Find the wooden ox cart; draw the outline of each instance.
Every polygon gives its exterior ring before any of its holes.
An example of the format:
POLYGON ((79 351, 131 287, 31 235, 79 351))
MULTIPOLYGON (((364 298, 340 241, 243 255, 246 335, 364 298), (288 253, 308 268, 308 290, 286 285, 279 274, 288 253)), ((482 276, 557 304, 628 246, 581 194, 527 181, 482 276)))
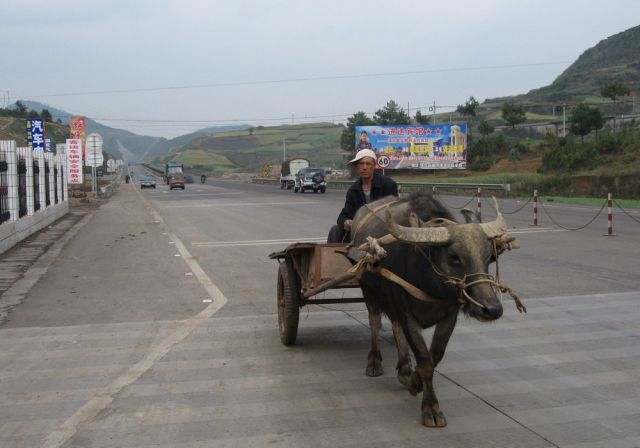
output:
POLYGON ((300 307, 310 304, 350 303, 364 302, 362 297, 320 298, 313 297, 329 289, 358 288, 359 284, 356 274, 352 271, 353 264, 347 257, 349 244, 321 244, 302 242, 293 244, 281 251, 272 253, 268 256, 279 261, 277 289, 278 320, 281 342, 285 345, 291 345, 295 343, 298 328, 300 307))

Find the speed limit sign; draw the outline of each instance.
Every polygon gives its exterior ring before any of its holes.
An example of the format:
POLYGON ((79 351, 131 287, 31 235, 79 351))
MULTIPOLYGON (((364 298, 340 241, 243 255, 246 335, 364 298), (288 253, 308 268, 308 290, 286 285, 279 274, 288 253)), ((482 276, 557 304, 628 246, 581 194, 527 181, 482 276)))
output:
POLYGON ((379 155, 377 159, 378 166, 381 168, 386 168, 390 166, 391 161, 389 157, 385 155, 379 155))

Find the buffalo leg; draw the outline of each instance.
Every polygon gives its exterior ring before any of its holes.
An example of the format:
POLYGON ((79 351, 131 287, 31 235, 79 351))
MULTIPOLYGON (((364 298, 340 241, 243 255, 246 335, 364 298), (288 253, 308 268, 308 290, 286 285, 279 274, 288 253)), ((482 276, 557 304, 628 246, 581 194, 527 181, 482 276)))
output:
POLYGON ((366 375, 372 377, 381 376, 383 373, 382 358, 379 346, 379 335, 382 323, 382 315, 380 310, 372 304, 367 303, 368 312, 371 334, 371 347, 368 355, 368 359, 366 371, 366 375))
POLYGON ((401 326, 396 322, 392 322, 392 327, 398 353, 398 361, 396 366, 397 374, 397 378, 401 384, 403 384, 407 389, 409 388, 410 380, 412 373, 412 364, 407 341, 401 326))
POLYGON ((436 324, 435 330, 432 339, 430 350, 431 355, 435 369, 444 356, 445 351, 453 331, 456 325, 458 313, 456 310, 447 317, 436 324))
POLYGON ((414 373, 411 378, 410 392, 414 393, 416 387, 421 385, 423 394, 421 410, 422 410, 422 421, 424 426, 431 427, 442 427, 446 426, 446 420, 443 413, 440 408, 433 386, 433 377, 435 366, 429 350, 422 334, 422 328, 413 318, 409 317, 403 324, 403 329, 409 345, 414 353, 417 365, 414 373))

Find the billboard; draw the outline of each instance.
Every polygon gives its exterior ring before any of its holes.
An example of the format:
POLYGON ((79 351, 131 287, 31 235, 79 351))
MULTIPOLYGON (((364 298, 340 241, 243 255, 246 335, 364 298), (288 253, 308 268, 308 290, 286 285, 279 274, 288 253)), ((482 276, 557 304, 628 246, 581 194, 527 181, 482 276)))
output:
POLYGON ((355 147, 356 151, 365 148, 369 148, 375 151, 377 156, 377 167, 385 169, 466 169, 467 127, 466 122, 461 124, 423 125, 356 126, 356 136, 355 147))
POLYGON ((46 145, 44 120, 41 118, 32 118, 26 120, 26 126, 27 138, 28 146, 33 150, 51 150, 46 145))

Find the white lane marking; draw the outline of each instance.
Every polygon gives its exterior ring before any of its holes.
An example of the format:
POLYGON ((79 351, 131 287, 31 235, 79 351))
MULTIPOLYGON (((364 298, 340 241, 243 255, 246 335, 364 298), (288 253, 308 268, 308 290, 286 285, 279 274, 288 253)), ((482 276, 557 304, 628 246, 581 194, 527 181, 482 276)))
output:
POLYGON ((271 241, 257 242, 216 242, 206 243, 192 244, 196 247, 202 247, 206 248, 217 247, 227 247, 250 246, 280 245, 287 244, 291 244, 299 242, 307 242, 322 243, 326 242, 326 237, 321 238, 316 238, 300 240, 271 241))
POLYGON ((303 201, 299 202, 278 202, 244 203, 220 203, 204 204, 182 205, 166 205, 158 204, 158 207, 165 208, 195 208, 218 207, 236 207, 259 206, 289 205, 313 205, 318 204, 318 202, 312 201, 306 202, 303 201))
MULTIPOLYGON (((196 242, 192 243, 192 246, 197 247, 222 247, 245 246, 272 245, 297 243, 298 242, 326 242, 326 237, 304 237, 302 238, 272 239, 264 240, 249 240, 227 241, 218 241, 196 242)), ((516 229, 506 232, 510 234, 545 233, 546 232, 565 232, 565 229, 541 228, 537 229, 516 229)))
MULTIPOLYGON (((186 195, 187 196, 214 196, 229 195, 233 195, 242 194, 242 192, 231 192, 211 193, 192 193, 188 192, 190 193, 185 193, 181 194, 182 196, 186 195)), ((162 193, 169 193, 167 192, 157 192, 159 193, 155 193, 158 195, 162 193)), ((153 196, 153 193, 149 195, 153 196)))
POLYGON ((219 241, 197 242, 192 243, 193 246, 202 246, 224 244, 262 244, 294 242, 317 241, 326 240, 326 237, 305 237, 301 238, 274 239, 262 240, 250 240, 228 241, 219 241))
POLYGON ((567 231, 566 229, 550 228, 539 228, 535 229, 520 229, 508 230, 507 233, 510 234, 516 234, 535 233, 556 232, 563 232, 567 231))
MULTIPOLYGON (((115 396, 138 379, 158 362, 177 344, 181 342, 225 305, 228 300, 215 284, 211 280, 198 263, 191 255, 178 237, 167 230, 168 234, 175 244, 182 257, 208 294, 211 303, 195 316, 180 322, 179 326, 163 340, 151 348, 145 356, 107 386, 95 393, 93 397, 45 438, 40 448, 60 448, 77 433, 78 427, 82 424, 92 420, 112 403, 115 396)), ((154 209, 150 211, 162 224, 166 229, 166 223, 154 209)))

